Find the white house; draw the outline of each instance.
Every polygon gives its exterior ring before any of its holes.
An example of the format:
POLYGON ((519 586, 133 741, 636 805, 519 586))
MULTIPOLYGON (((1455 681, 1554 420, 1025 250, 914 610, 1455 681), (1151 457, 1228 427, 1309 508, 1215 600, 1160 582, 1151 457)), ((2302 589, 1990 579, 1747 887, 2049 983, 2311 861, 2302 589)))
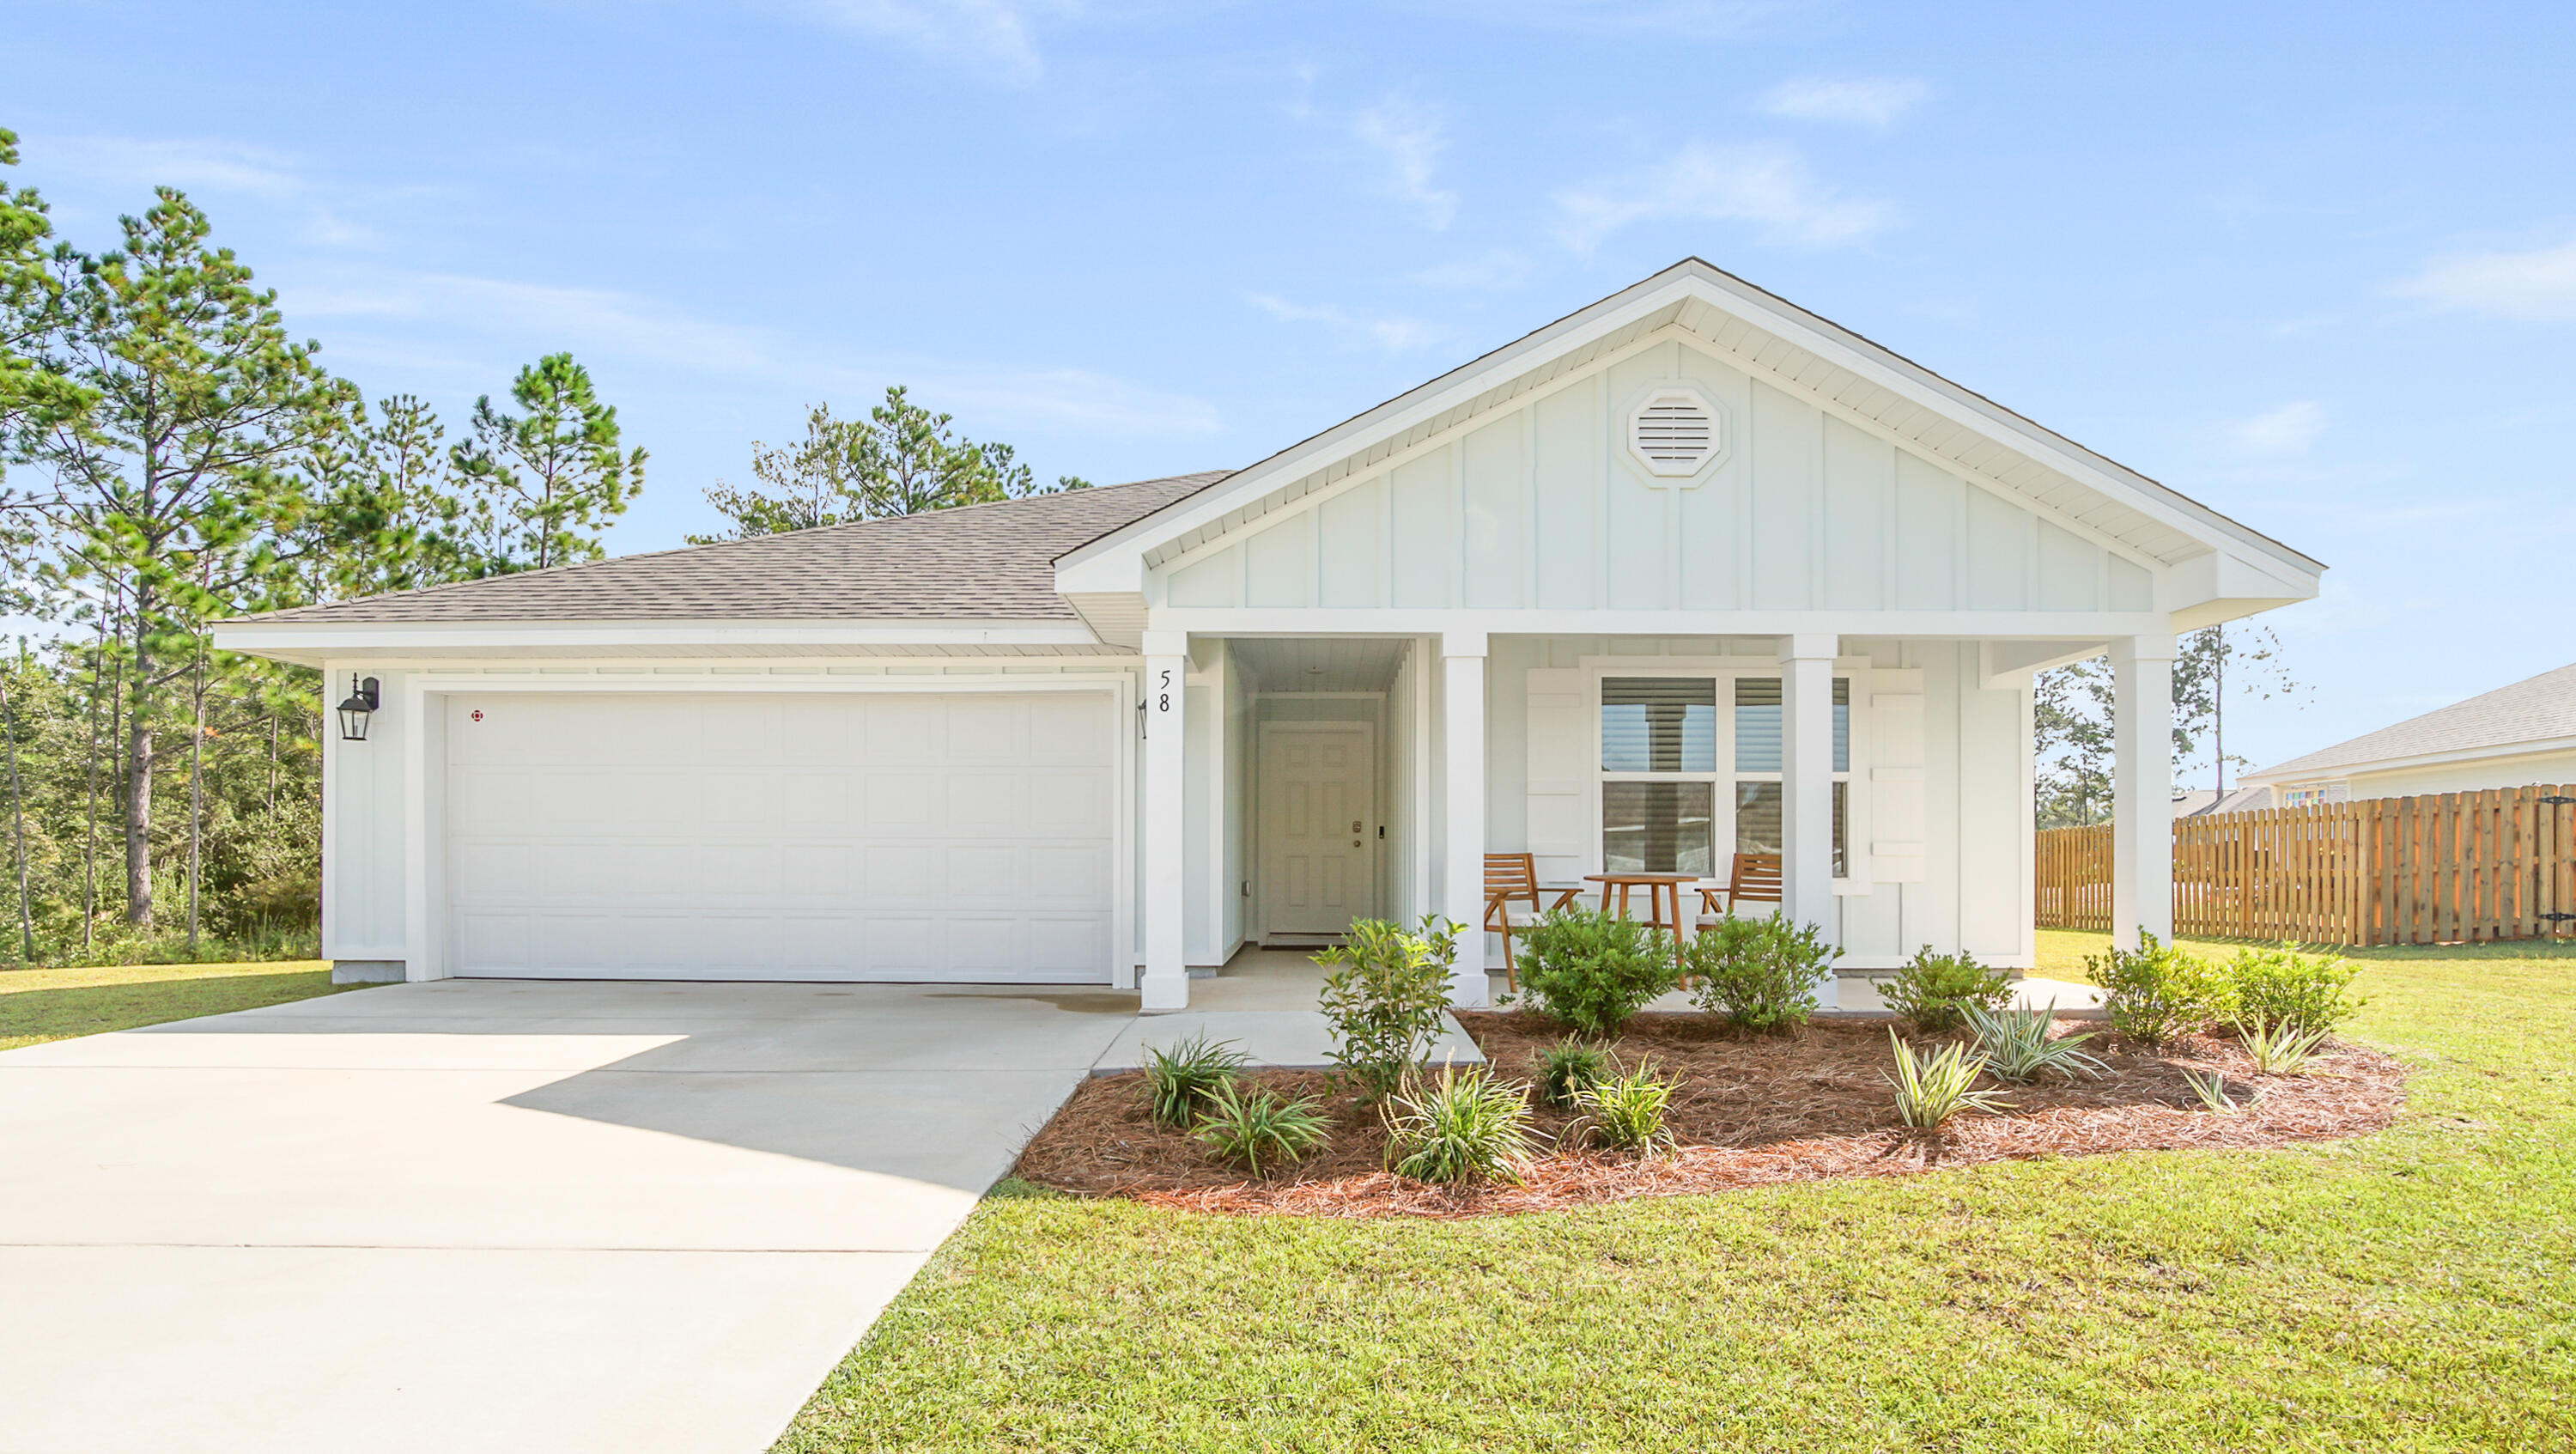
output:
MULTIPOLYGON (((2320 564, 1839 327, 1698 260, 1688 260, 1244 469, 646 555, 250 618, 219 628, 221 646, 326 668, 331 699, 379 683, 365 737, 329 747, 323 953, 361 974, 1013 981, 1134 987, 1147 1009, 1183 1006, 1192 968, 1218 966, 1249 940, 1331 935, 1355 915, 1481 919, 1484 853, 1529 850, 1548 879, 1617 867, 1723 874, 1734 851, 1783 852, 1789 913, 1827 926, 1848 968, 1888 967, 1923 943, 2018 967, 2032 962, 2031 672, 2109 649, 2118 667, 2119 922, 2169 928, 2170 668, 2176 634, 2313 596, 2320 564)), ((1454 996, 1481 1004, 1487 982, 1464 955, 1454 996)))
POLYGON ((2576 664, 2539 675, 2241 777, 2242 783, 2270 787, 2282 805, 2576 783, 2576 664))

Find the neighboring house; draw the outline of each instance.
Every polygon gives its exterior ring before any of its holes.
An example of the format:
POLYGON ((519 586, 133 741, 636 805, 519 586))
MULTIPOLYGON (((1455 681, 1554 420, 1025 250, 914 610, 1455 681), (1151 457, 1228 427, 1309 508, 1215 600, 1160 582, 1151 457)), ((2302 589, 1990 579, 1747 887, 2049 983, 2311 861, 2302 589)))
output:
POLYGON ((2576 664, 2539 675, 2256 772, 2243 773, 2241 782, 2273 786, 2284 806, 2576 782, 2576 664))
MULTIPOLYGON (((329 743, 323 952, 361 974, 1002 981, 1134 987, 1148 1009, 1184 1005, 1190 968, 1220 965, 1248 940, 1329 937, 1356 915, 1481 920, 1486 851, 1532 851, 1549 880, 1612 868, 1723 874, 1736 850, 1784 853, 1789 914, 1825 926, 1850 968, 1892 967, 1922 944, 2019 967, 2032 961, 2032 671, 2110 650, 2118 683, 2119 917, 2130 928, 2169 929, 2170 676, 2175 634, 2314 596, 2320 564, 1783 300, 1691 259, 1247 468, 653 554, 250 618, 218 627, 221 646, 326 668, 332 701, 365 676, 382 685, 364 740, 329 743)), ((1472 939, 1452 989, 1462 1005, 1487 994, 1472 939)))
POLYGON ((2172 816, 2179 818, 2264 810, 2276 806, 2273 792, 2269 787, 2239 785, 2222 798, 2212 791, 2204 789, 2178 793, 2173 800, 2172 816))

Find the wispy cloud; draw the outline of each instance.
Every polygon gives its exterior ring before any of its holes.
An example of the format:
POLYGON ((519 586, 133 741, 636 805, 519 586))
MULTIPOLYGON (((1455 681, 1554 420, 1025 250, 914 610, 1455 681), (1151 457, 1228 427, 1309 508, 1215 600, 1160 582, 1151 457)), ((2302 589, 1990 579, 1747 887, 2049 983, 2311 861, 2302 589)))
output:
POLYGON ((2415 276, 2392 289, 2399 296, 2419 298, 2438 307, 2522 320, 2543 321, 2576 321, 2576 239, 2563 245, 2526 251, 2465 253, 2434 259, 2415 276))
POLYGON ((1354 338, 1364 340, 1388 352, 1407 352, 1425 347, 1439 340, 1439 330, 1425 321, 1397 315, 1361 316, 1333 306, 1295 304, 1270 293, 1246 294, 1247 302, 1282 323, 1317 323, 1354 338))
POLYGON ((1816 8, 1809 0, 1414 0, 1408 9, 1482 23, 1508 24, 1581 33, 1627 35, 1640 32, 1698 40, 1735 38, 1770 27, 1776 22, 1816 8))
POLYGON ((1444 291, 1509 291, 1525 286, 1533 271, 1533 263, 1526 255, 1514 250, 1496 249, 1471 257, 1458 259, 1419 270, 1409 277, 1417 286, 1444 291))
POLYGON ((1926 97, 1929 89, 1923 81, 1911 79, 1847 79, 1801 78, 1782 82, 1765 96, 1761 109, 1772 115, 1787 118, 1846 122, 1885 128, 1926 97))
POLYGON ((1002 426, 1035 425, 1117 436, 1205 435, 1222 431, 1225 421, 1216 406, 1199 398, 1153 389, 1109 376, 1078 369, 1037 370, 977 369, 947 365, 914 372, 918 393, 981 418, 990 417, 1002 426))
POLYGON ((193 192, 242 193, 271 198, 288 197, 304 190, 306 183, 293 160, 272 150, 211 138, 143 138, 94 135, 32 137, 25 146, 26 153, 54 166, 105 181, 136 186, 170 186, 193 192))
POLYGON ((1798 154, 1778 144, 1722 145, 1696 141, 1683 147, 1670 161, 1628 177, 1557 194, 1561 238, 1576 251, 1589 252, 1614 231, 1639 222, 1678 219, 1743 222, 1757 225, 1765 242, 1826 247, 1853 242, 1894 224, 1898 212, 1890 202, 1844 198, 1814 178, 1798 154))
POLYGON ((1455 217, 1458 195, 1433 185, 1434 163, 1447 144, 1443 123, 1436 110, 1402 98, 1391 98, 1359 113, 1352 126, 1356 138, 1381 155, 1388 169, 1384 185, 1386 192, 1415 211, 1424 225, 1434 230, 1444 230, 1455 217))
POLYGON ((1006 84, 1032 84, 1044 73, 1044 60, 1032 31, 1035 15, 1068 13, 1073 7, 1067 0, 1036 0, 1032 3, 1014 3, 1010 0, 786 0, 788 8, 830 27, 851 33, 885 37, 947 60, 1006 84))
POLYGON ((620 291, 449 274, 381 269, 334 270, 315 282, 283 289, 285 304, 294 317, 369 322, 427 323, 502 338, 540 349, 562 349, 688 365, 716 372, 744 372, 762 367, 774 355, 769 331, 703 319, 646 296, 620 291))
POLYGON ((2327 416, 2321 403, 2301 399, 2233 423, 2228 430, 2231 439, 2244 450, 2267 455, 2288 455, 2304 453, 2326 428, 2327 416))

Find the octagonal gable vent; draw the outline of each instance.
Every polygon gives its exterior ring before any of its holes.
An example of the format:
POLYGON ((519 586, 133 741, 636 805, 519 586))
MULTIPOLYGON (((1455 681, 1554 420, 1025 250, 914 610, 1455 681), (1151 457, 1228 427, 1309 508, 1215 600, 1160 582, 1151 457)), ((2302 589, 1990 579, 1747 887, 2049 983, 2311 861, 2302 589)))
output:
POLYGON ((1719 414, 1713 404, 1696 389, 1678 388, 1655 391, 1639 404, 1630 419, 1629 442, 1632 453, 1650 474, 1663 477, 1692 476, 1717 455, 1721 447, 1719 414))

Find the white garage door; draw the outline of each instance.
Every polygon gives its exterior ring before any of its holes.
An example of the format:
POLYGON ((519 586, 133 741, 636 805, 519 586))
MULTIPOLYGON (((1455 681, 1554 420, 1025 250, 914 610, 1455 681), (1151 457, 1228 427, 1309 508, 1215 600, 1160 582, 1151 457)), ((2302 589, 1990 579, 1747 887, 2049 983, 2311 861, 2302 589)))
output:
POLYGON ((461 693, 447 697, 446 882, 453 972, 480 976, 1100 983, 1111 977, 1115 712, 1105 693, 852 693, 787 696, 461 693))

